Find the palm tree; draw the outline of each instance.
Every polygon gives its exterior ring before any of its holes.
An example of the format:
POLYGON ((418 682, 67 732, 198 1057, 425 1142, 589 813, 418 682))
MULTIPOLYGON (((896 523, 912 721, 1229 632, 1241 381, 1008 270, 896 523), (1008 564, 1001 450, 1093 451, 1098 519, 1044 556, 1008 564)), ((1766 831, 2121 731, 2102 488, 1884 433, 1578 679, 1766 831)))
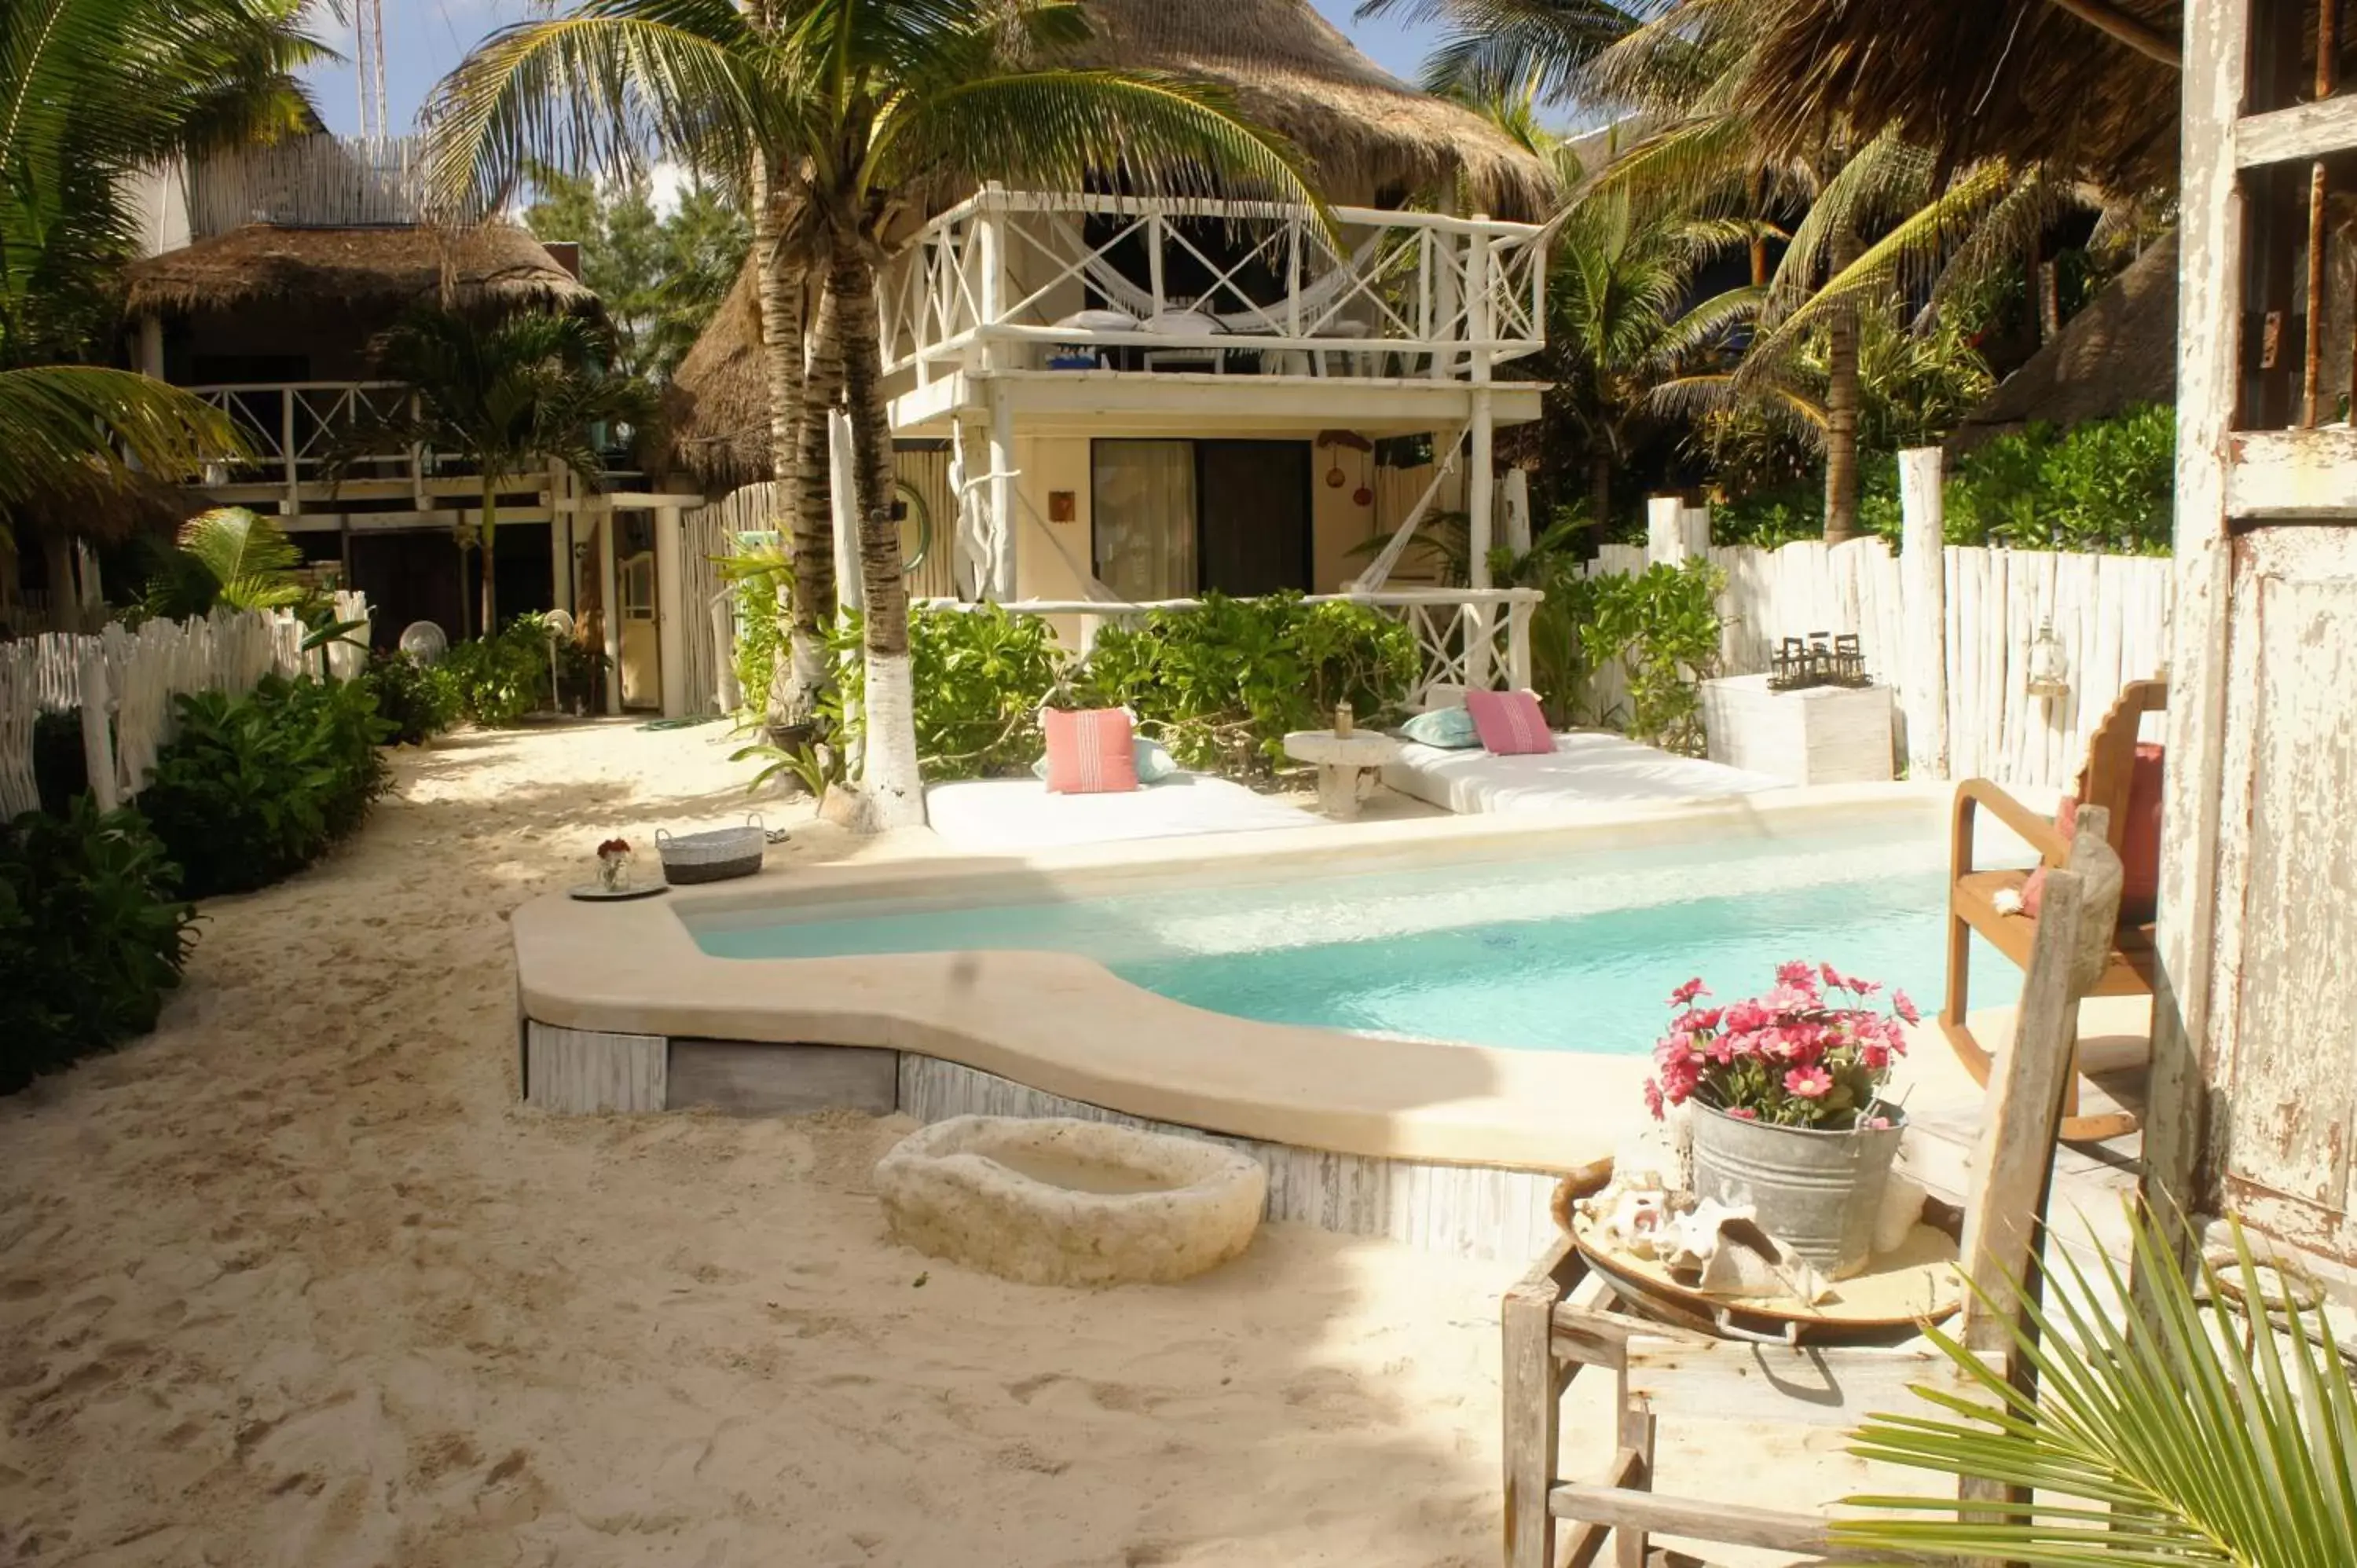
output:
POLYGON ((1739 287, 1688 306, 1696 272, 1710 258, 1749 240, 1752 226, 1737 220, 1702 219, 1641 200, 1623 189, 1575 207, 1562 221, 1548 268, 1548 413, 1572 435, 1587 456, 1589 521, 1600 528, 1609 518, 1611 475, 1626 464, 1644 427, 1659 415, 1656 388, 1695 372, 1757 309, 1761 290, 1739 287))
MULTIPOLYGON (((751 169, 757 254, 799 262, 817 291, 805 380, 823 389, 838 373, 854 434, 865 613, 866 820, 874 827, 921 821, 903 575, 877 311, 877 277, 900 224, 946 192, 988 178, 1073 190, 1102 180, 1130 190, 1241 184, 1266 196, 1310 199, 1291 149, 1238 119, 1222 93, 1155 74, 1073 66, 1069 52, 1091 35, 1082 5, 1071 0, 587 0, 571 16, 515 27, 495 37, 439 86, 431 113, 436 184, 485 206, 534 160, 564 166, 662 144, 703 170, 751 169)), ((804 416, 794 567, 798 584, 823 553, 823 428, 804 416)), ((773 435, 783 373, 785 301, 764 298, 764 332, 773 362, 773 435)))
POLYGON ((474 542, 480 553, 480 628, 485 636, 497 630, 495 538, 500 489, 554 458, 592 485, 603 470, 596 438, 618 426, 640 427, 651 415, 654 399, 644 385, 610 370, 611 342, 602 327, 580 317, 529 310, 492 319, 436 306, 414 311, 379 338, 371 352, 379 374, 410 391, 392 413, 354 430, 348 439, 354 453, 414 446, 463 459, 480 474, 481 510, 474 542))
POLYGON ((103 357, 116 320, 111 285, 137 231, 130 196, 135 177, 172 158, 305 128, 311 115, 292 72, 327 52, 298 27, 309 0, 22 0, 0 9, 0 542, 20 523, 129 482, 135 475, 177 478, 238 449, 228 418, 195 399, 145 377, 78 361, 103 357))
POLYGON ((2357 1401, 2348 1363, 2357 1348, 2336 1345, 2314 1286, 2301 1275, 2261 1267, 2237 1230, 2232 1259, 2200 1266, 2196 1293, 2150 1219, 2135 1223, 2136 1291, 2107 1254, 2093 1277, 2060 1248, 2065 1288, 2056 1302, 2032 1307, 2007 1350, 2034 1374, 2034 1392, 2007 1381, 1953 1340, 1932 1332, 1976 1397, 1942 1396, 1939 1414, 1876 1417, 1856 1434, 1854 1450, 1867 1458, 1950 1477, 2001 1481, 2024 1489, 2018 1501, 1974 1500, 1965 1511, 1953 1498, 1859 1497, 1849 1502, 1885 1512, 1836 1523, 1835 1543, 1863 1557, 1883 1552, 2057 1565, 2151 1563, 2279 1568, 2357 1563, 2357 1401))

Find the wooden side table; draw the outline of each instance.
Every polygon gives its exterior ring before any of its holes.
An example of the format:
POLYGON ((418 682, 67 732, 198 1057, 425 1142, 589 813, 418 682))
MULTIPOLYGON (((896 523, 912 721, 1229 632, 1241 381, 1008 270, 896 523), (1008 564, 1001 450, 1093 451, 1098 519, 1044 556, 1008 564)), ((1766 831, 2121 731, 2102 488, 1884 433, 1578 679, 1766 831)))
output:
POLYGON ((1294 760, 1312 764, 1317 769, 1318 806, 1321 812, 1335 820, 1351 820, 1359 816, 1365 789, 1383 766, 1397 757, 1402 747, 1396 740, 1376 732, 1356 731, 1345 737, 1329 730, 1288 732, 1282 740, 1286 754, 1294 760))

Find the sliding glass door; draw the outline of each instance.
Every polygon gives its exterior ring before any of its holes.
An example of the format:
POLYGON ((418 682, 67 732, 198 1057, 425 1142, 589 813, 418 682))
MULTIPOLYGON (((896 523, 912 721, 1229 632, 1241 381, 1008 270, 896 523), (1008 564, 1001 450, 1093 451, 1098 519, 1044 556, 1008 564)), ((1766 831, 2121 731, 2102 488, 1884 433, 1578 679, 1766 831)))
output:
POLYGON ((1195 447, 1189 441, 1098 440, 1092 443, 1092 515, 1095 575, 1127 601, 1138 602, 1193 596, 1198 589, 1197 535, 1199 517, 1195 447))
POLYGON ((1131 602, 1191 597, 1210 589, 1242 597, 1310 587, 1310 443, 1298 441, 1100 439, 1092 442, 1092 515, 1095 575, 1109 587, 1131 602))

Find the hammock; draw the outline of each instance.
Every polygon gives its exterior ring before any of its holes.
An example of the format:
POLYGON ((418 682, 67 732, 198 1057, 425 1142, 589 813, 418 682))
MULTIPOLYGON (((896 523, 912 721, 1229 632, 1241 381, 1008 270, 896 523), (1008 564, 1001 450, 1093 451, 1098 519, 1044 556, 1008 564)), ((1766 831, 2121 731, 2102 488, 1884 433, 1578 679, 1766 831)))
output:
MULTIPOLYGON (((1101 252, 1088 249, 1084 239, 1067 220, 1058 216, 1055 225, 1068 242, 1087 252, 1082 266, 1089 284, 1122 310, 1142 321, 1157 313, 1152 291, 1125 277, 1101 252)), ((1291 296, 1298 302, 1298 315, 1308 335, 1316 336, 1326 316, 1341 296, 1363 284, 1360 270, 1373 255, 1384 237, 1380 230, 1354 250, 1348 267, 1330 270, 1291 296)), ((1232 312, 1196 311, 1219 323, 1220 330, 1252 335, 1288 336, 1286 303, 1265 306, 1254 305, 1232 312)), ((1224 285, 1233 292, 1232 281, 1224 285)))

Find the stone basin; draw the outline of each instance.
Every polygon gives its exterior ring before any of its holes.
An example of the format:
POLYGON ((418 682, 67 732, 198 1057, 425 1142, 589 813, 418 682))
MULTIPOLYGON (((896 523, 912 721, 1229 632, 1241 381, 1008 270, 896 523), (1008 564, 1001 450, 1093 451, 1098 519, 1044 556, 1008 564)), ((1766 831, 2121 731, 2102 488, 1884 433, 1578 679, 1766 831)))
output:
POLYGON ((925 1252, 1024 1283, 1076 1286, 1176 1282, 1198 1274, 1241 1253, 1251 1241, 1266 1201, 1266 1172, 1258 1163, 1221 1144, 1085 1120, 965 1115, 924 1127, 895 1146, 876 1166, 876 1184, 894 1238, 925 1252))

